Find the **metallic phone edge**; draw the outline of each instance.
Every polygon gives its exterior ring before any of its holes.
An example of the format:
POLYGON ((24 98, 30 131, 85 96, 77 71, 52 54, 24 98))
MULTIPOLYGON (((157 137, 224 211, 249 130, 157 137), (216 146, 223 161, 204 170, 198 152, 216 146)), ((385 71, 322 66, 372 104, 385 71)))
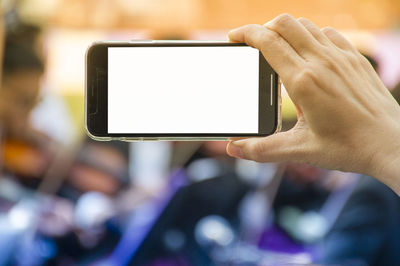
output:
MULTIPOLYGON (((124 43, 127 41, 96 41, 89 45, 86 50, 85 55, 85 65, 84 106, 84 116, 85 130, 87 135, 92 139, 98 141, 109 141, 114 140, 128 142, 155 141, 224 141, 229 140, 230 137, 156 137, 158 138, 152 137, 99 137, 91 134, 87 126, 87 62, 87 58, 88 52, 92 46, 99 44, 116 43, 124 43)), ((273 134, 280 132, 282 125, 282 115, 281 110, 282 106, 281 91, 281 80, 282 79, 278 78, 277 99, 277 124, 275 132, 273 134)), ((158 41, 154 40, 134 41, 132 40, 128 42, 149 43, 170 43, 176 41, 158 41)), ((227 41, 194 41, 188 40, 186 41, 179 41, 182 42, 189 43, 193 42, 198 43, 230 43, 227 41)))

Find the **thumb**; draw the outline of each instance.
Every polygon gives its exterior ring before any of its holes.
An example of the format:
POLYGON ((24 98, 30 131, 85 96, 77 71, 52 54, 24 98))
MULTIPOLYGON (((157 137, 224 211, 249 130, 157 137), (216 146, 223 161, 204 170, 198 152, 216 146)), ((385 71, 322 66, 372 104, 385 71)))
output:
POLYGON ((301 156, 305 154, 304 135, 304 131, 299 129, 297 130, 292 129, 288 131, 279 133, 263 138, 250 138, 230 141, 227 146, 227 152, 230 156, 242 159, 246 159, 261 162, 269 162, 292 161, 299 161, 305 157, 301 156))

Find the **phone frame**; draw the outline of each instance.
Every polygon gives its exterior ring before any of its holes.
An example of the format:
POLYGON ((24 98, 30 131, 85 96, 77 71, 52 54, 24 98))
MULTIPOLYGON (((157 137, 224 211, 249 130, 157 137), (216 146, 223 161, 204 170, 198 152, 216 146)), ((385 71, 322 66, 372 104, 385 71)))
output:
POLYGON ((263 133, 254 133, 248 134, 238 133, 234 134, 230 133, 162 133, 135 134, 129 133, 108 133, 108 47, 169 47, 224 46, 248 46, 243 43, 234 43, 223 41, 178 41, 136 40, 134 41, 107 41, 95 42, 87 48, 85 59, 85 129, 87 134, 93 139, 101 141, 117 140, 124 141, 154 141, 159 140, 178 141, 226 140, 232 137, 261 137, 270 135, 278 132, 281 128, 281 83, 278 75, 271 67, 259 51, 259 73, 264 70, 268 71, 266 76, 259 74, 259 131, 263 133), (273 121, 273 124, 263 124, 264 119, 267 121, 273 121), (92 104, 94 99, 96 99, 96 106, 92 104))

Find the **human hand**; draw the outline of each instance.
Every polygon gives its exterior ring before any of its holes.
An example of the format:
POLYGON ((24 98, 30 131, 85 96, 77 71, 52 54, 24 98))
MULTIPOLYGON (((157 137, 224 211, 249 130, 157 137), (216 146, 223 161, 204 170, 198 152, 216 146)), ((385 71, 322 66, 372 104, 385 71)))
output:
POLYGON ((247 25, 231 31, 229 35, 232 42, 244 42, 260 50, 269 63, 280 76, 290 97, 298 109, 298 121, 293 129, 263 138, 232 139, 227 147, 228 154, 235 157, 262 162, 271 162, 288 161, 306 163, 323 168, 357 172, 374 176, 389 185, 400 194, 400 179, 396 175, 400 170, 400 108, 383 84, 370 64, 341 34, 331 28, 320 29, 307 19, 301 18, 297 20, 290 15, 284 14, 263 25, 247 25))

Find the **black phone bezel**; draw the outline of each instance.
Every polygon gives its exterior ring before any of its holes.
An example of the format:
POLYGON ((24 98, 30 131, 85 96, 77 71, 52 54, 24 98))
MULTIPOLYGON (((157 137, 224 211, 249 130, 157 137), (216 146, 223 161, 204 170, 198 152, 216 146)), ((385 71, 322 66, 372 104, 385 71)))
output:
POLYGON ((108 47, 189 47, 208 46, 212 47, 219 46, 247 46, 246 44, 240 43, 218 42, 156 42, 111 42, 95 43, 88 48, 86 56, 85 117, 87 131, 92 137, 103 138, 170 138, 179 138, 183 137, 194 138, 198 137, 211 138, 239 137, 256 136, 267 136, 276 132, 279 124, 278 96, 279 94, 279 78, 277 74, 268 63, 260 52, 259 55, 259 128, 258 133, 234 133, 230 132, 226 133, 149 133, 145 134, 141 133, 137 134, 129 133, 108 133, 108 77, 107 73, 108 69, 108 47), (274 95, 271 101, 271 95, 274 95), (271 76, 273 79, 271 83, 271 76))

